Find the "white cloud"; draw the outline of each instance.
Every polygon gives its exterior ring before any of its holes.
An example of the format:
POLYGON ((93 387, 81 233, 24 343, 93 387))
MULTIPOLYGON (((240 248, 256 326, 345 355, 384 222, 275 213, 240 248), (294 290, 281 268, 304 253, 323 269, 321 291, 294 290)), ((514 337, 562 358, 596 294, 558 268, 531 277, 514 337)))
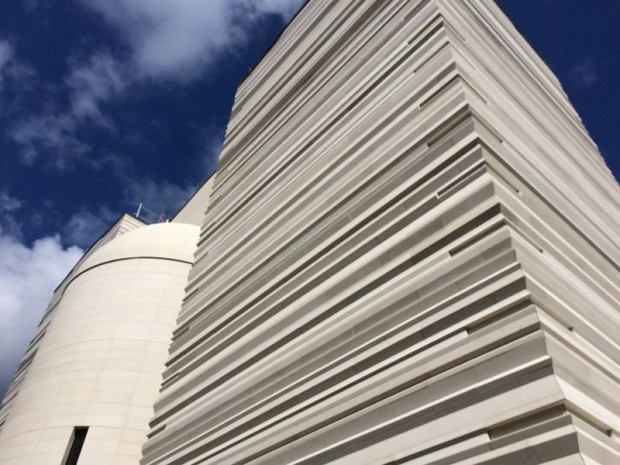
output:
POLYGON ((111 0, 81 0, 85 5, 103 16, 107 22, 120 31, 132 50, 132 57, 136 70, 144 76, 185 81, 196 77, 223 54, 241 45, 249 39, 249 31, 259 18, 268 14, 279 15, 286 20, 300 7, 302 0, 111 0))
POLYGON ((78 247, 63 248, 58 236, 52 236, 39 239, 30 247, 22 243, 17 239, 4 234, 0 230, 0 303, 0 358, 0 392, 15 370, 56 287, 84 253, 78 247))

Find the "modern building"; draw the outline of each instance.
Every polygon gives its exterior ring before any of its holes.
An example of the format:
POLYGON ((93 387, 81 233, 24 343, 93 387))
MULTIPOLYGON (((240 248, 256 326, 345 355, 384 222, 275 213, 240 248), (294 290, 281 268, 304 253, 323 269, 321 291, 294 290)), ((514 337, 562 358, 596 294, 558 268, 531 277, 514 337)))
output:
POLYGON ((217 172, 171 224, 141 227, 94 248, 63 285, 45 337, 36 337, 13 384, 0 437, 0 464, 137 464, 140 435, 149 434, 142 448, 141 465, 240 464, 504 464, 603 465, 620 463, 620 189, 553 74, 491 0, 309 0, 238 90, 217 172), (89 346, 88 320, 109 344, 122 344, 116 353, 89 346), (48 449, 56 451, 55 461, 38 461, 48 449), (103 384, 79 381, 82 371, 103 384), (99 316, 115 328, 97 326, 99 316), (135 281, 122 278, 126 265, 135 281), (149 302, 154 288, 160 301, 149 302), (169 337, 169 355, 161 374, 169 337))
POLYGON ((0 465, 70 465, 75 464, 136 465, 139 461, 158 390, 171 336, 183 297, 211 184, 207 182, 170 223, 150 225, 125 214, 89 250, 57 289, 0 406, 0 465))

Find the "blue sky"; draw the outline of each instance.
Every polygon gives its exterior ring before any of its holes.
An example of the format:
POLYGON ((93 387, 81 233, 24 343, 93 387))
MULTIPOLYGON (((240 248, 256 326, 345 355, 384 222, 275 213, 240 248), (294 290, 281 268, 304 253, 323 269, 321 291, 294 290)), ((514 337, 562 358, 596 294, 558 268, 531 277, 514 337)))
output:
MULTIPOLYGON (((303 0, 9 0, 0 4, 0 395, 14 369, 56 285, 82 253, 122 212, 134 211, 141 201, 153 212, 172 214, 214 169, 237 85, 282 29, 303 0)), ((620 3, 616 0, 499 0, 499 4, 561 80, 566 91, 617 178, 620 173, 620 95, 617 90, 617 78, 620 74, 620 3)))

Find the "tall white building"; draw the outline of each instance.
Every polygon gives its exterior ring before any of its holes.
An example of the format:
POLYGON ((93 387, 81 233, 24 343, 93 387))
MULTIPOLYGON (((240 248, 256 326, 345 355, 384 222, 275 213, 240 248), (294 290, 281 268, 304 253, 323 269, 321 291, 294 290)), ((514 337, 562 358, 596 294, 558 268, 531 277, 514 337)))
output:
POLYGON ((0 464, 137 464, 142 437, 142 465, 236 464, 609 464, 620 463, 620 236, 620 190, 553 74, 491 0, 309 0, 238 90, 217 172, 171 224, 139 228, 98 247, 65 281, 46 336, 35 340, 13 385, 0 434, 0 464), (91 319, 95 338, 116 345, 141 335, 135 349, 123 344, 116 357, 87 344, 91 319), (69 390, 83 371, 108 387, 85 381, 79 394, 69 390), (53 450, 59 460, 42 462, 46 450, 53 450), (161 301, 146 303, 155 288, 161 301))

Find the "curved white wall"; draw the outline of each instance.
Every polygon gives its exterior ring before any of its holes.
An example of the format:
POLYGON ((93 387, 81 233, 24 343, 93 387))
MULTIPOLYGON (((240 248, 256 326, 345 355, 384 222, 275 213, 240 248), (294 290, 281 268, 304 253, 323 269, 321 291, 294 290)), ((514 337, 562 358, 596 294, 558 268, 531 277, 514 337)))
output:
POLYGON ((180 307, 199 232, 196 226, 169 223, 149 226, 124 234, 102 247, 84 262, 62 297, 0 435, 0 465, 61 465, 75 426, 90 427, 79 461, 79 465, 136 465, 139 460, 154 402, 160 385, 171 336, 180 307))

